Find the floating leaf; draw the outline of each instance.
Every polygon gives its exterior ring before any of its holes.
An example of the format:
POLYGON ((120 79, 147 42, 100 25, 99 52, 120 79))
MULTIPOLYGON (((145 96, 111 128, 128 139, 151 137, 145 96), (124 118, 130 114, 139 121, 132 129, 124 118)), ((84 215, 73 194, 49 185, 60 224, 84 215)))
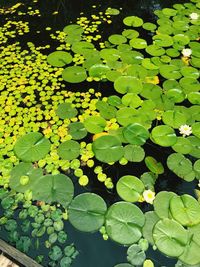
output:
POLYGON ((131 42, 129 42, 132 47, 136 49, 143 49, 147 47, 147 43, 145 39, 138 38, 134 38, 129 41, 131 42))
POLYGON ((83 55, 89 51, 94 50, 94 45, 92 43, 85 41, 82 41, 78 42, 74 42, 71 48, 71 50, 75 53, 82 55, 83 55))
POLYGON ((117 45, 121 44, 126 43, 127 40, 125 36, 118 34, 114 34, 110 36, 109 37, 108 39, 110 43, 117 45))
POLYGON ((32 188, 37 179, 43 175, 43 173, 42 169, 38 168, 34 168, 32 164, 30 163, 25 163, 21 162, 13 168, 10 174, 11 175, 9 184, 11 188, 17 191, 17 192, 21 192, 23 193, 27 190, 32 190, 32 188), (28 177, 27 183, 23 185, 21 182, 21 179, 23 176, 28 177))
POLYGON ((199 150, 200 144, 200 139, 195 136, 189 136, 188 139, 190 142, 192 146, 192 149, 189 154, 193 156, 193 157, 200 158, 200 148, 199 150))
POLYGON ((200 223, 200 205, 198 201, 190 195, 185 194, 181 196, 175 196, 171 198, 170 203, 170 210, 172 215, 174 219, 184 226, 192 226, 197 224, 200 223))
POLYGON ((154 44, 155 44, 161 47, 168 47, 172 45, 173 44, 173 40, 172 37, 166 34, 157 34, 159 35, 154 35, 152 39, 154 40, 154 44))
POLYGON ((139 245, 135 244, 134 244, 130 246, 127 251, 127 259, 130 263, 135 265, 139 265, 143 264, 143 263, 146 258, 145 252, 143 251, 139 245))
POLYGON ((144 21, 140 18, 136 16, 129 16, 125 18, 124 17, 123 23, 128 26, 137 27, 138 27, 142 26, 143 22, 144 21))
POLYGON ((84 193, 75 197, 71 203, 68 209, 69 211, 69 220, 72 225, 77 229, 81 231, 87 232, 91 232, 96 231, 103 225, 104 221, 104 216, 106 212, 107 208, 105 201, 99 196, 93 193, 84 193))
POLYGON ((140 162, 144 159, 145 153, 144 149, 141 147, 137 145, 133 145, 129 144, 124 147, 124 156, 128 161, 133 162, 140 162))
POLYGON ((62 159, 66 160, 70 160, 74 159, 78 157, 80 153, 80 145, 77 141, 71 140, 67 140, 69 141, 66 141, 60 144, 58 148, 58 154, 62 159))
POLYGON ((168 256, 175 257, 176 257, 180 256, 183 252, 186 244, 187 244, 188 240, 188 235, 187 230, 184 229, 183 226, 175 221, 166 218, 157 222, 153 230, 153 236, 155 243, 155 244, 159 250, 168 256))
POLYGON ((155 44, 153 45, 151 45, 147 46, 146 51, 147 53, 153 56, 160 56, 164 54, 165 54, 165 50, 161 47, 155 44))
POLYGON ((135 30, 131 29, 125 29, 122 33, 122 35, 129 39, 136 38, 139 36, 139 32, 135 30))
POLYGON ((87 76, 86 72, 84 68, 80 66, 70 66, 72 67, 68 67, 63 70, 62 75, 63 79, 68 82, 71 83, 79 83, 85 80, 87 76))
POLYGON ((192 150, 192 146, 190 142, 187 138, 182 137, 178 137, 177 140, 177 142, 172 147, 175 152, 183 154, 187 154, 192 150))
POLYGON ((76 117, 76 116, 78 112, 76 108, 72 107, 71 103, 63 103, 59 105, 56 111, 56 113, 59 117, 59 118, 63 119, 76 117))
POLYGON ((96 134, 97 133, 99 133, 103 131, 106 125, 106 120, 103 118, 102 117, 93 115, 94 116, 90 116, 85 119, 84 124, 85 127, 88 132, 96 134))
POLYGON ((114 118, 117 110, 116 109, 116 108, 110 105, 106 102, 102 101, 99 100, 96 104, 96 108, 100 111, 100 115, 104 118, 106 119, 110 119, 114 118))
POLYGON ((142 26, 145 30, 152 31, 156 31, 154 30, 158 27, 153 23, 147 22, 143 24, 142 26))
POLYGON ((76 140, 80 140, 84 138, 87 134, 87 130, 85 128, 84 124, 80 122, 72 122, 74 123, 70 123, 68 127, 69 129, 69 133, 72 137, 72 139, 76 140))
POLYGON ((50 144, 49 140, 44 137, 41 133, 37 132, 32 132, 25 135, 18 139, 14 146, 14 151, 17 157, 23 161, 26 162, 33 162, 41 159, 44 158, 49 151, 50 149, 50 144))
POLYGON ((89 72, 89 76, 93 77, 97 77, 100 78, 105 75, 106 75, 106 74, 110 69, 107 65, 101 64, 94 64, 94 65, 90 67, 89 72))
POLYGON ((109 135, 104 135, 106 136, 102 136, 95 140, 92 145, 92 149, 95 155, 95 156, 99 161, 104 162, 110 163, 111 162, 115 162, 119 160, 123 157, 124 153, 124 151, 120 141, 117 137, 109 135))
POLYGON ((161 146, 166 147, 174 145, 176 143, 177 139, 176 135, 173 129, 173 128, 170 127, 166 125, 160 125, 162 126, 157 126, 152 130, 151 134, 153 142, 161 146))
POLYGON ((117 15, 121 12, 117 9, 115 8, 112 8, 108 7, 105 12, 106 15, 117 15))
POLYGON ((82 34, 84 30, 83 29, 80 25, 76 24, 71 24, 66 26, 65 26, 63 30, 63 32, 65 32, 67 34, 73 34, 77 35, 82 34))
POLYGON ((178 66, 172 65, 162 65, 160 68, 160 73, 164 78, 169 79, 177 79, 181 78, 180 68, 178 66))
POLYGON ((55 51, 48 55, 47 60, 47 62, 51 65, 55 67, 62 67, 72 62, 72 57, 70 53, 63 51, 55 51))
POLYGON ((149 211, 145 213, 145 223, 142 229, 142 233, 144 238, 148 240, 148 242, 152 244, 152 245, 154 244, 153 233, 153 229, 155 225, 160 219, 154 211, 149 211))
POLYGON ((184 113, 182 113, 178 111, 171 110, 167 110, 167 111, 163 113, 162 118, 162 119, 165 124, 170 126, 174 128, 178 128, 182 125, 186 124, 187 118, 184 113))
POLYGON ((123 134, 125 138, 130 144, 137 145, 143 145, 149 137, 149 133, 144 126, 141 125, 137 123, 132 123, 134 124, 129 124, 128 126, 124 127, 123 132, 123 134))
POLYGON ((200 159, 196 161, 195 162, 193 166, 196 177, 196 178, 200 180, 200 159))
POLYGON ((142 89, 142 82, 137 78, 130 76, 121 76, 116 79, 114 83, 114 87, 116 91, 122 94, 129 93, 139 93, 142 89))
POLYGON ((109 237, 115 241, 121 244, 128 245, 135 243, 139 240, 142 234, 141 233, 141 228, 143 227, 145 220, 144 214, 142 212, 137 206, 131 203, 123 202, 117 202, 110 207, 106 215, 106 221, 105 223, 106 227, 106 231, 109 237))
POLYGON ((154 207, 154 209, 157 215, 161 218, 171 218, 170 213, 170 208, 169 210, 170 205, 170 201, 172 198, 173 197, 177 195, 173 192, 167 191, 162 191, 158 193, 155 198, 153 203, 154 207))
POLYGON ((61 174, 57 174, 59 175, 48 175, 42 176, 39 178, 37 180, 34 184, 33 188, 32 189, 33 199, 43 201, 49 203, 53 203, 55 202, 59 203, 65 207, 67 207, 71 201, 73 197, 74 192, 74 188, 73 184, 71 180, 68 176, 61 174))
POLYGON ((126 176, 121 177, 117 183, 116 188, 117 188, 117 192, 122 199, 129 202, 137 202, 141 195, 144 190, 144 185, 140 179, 139 179, 135 176, 130 175, 126 175, 126 176))
POLYGON ((156 159, 150 156, 149 156, 145 158, 145 163, 148 168, 151 172, 156 174, 160 174, 164 173, 164 168, 161 162, 157 162, 156 159))

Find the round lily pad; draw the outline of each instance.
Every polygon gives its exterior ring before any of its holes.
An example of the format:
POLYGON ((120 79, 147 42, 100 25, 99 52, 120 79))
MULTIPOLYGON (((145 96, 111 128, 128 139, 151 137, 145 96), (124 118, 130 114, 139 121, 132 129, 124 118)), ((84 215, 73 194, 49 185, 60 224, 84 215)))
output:
POLYGON ((200 139, 195 136, 192 136, 188 137, 188 138, 192 146, 192 149, 189 154, 193 156, 193 157, 200 158, 200 148, 199 150, 200 144, 200 139))
POLYGON ((129 125, 123 128, 123 134, 125 138, 130 144, 137 145, 143 145, 149 137, 149 133, 147 129, 143 126, 137 123, 134 123, 129 125))
POLYGON ((133 145, 129 144, 124 147, 124 156, 128 161, 133 162, 140 162, 144 159, 145 153, 144 149, 141 147, 137 145, 133 145))
POLYGON ((106 215, 106 221, 105 223, 106 227, 106 231, 109 237, 115 241, 121 244, 125 245, 129 245, 137 242, 141 237, 141 230, 144 224, 145 220, 144 214, 142 212, 137 206, 131 203, 123 202, 117 202, 110 207, 106 215))
POLYGON ((154 209, 156 213, 159 217, 160 218, 169 218, 171 217, 170 212, 170 208, 169 210, 170 205, 170 201, 173 196, 177 196, 176 195, 174 192, 168 191, 162 191, 158 193, 155 198, 153 203, 154 207, 154 209))
POLYGON ((121 76, 117 78, 114 83, 114 87, 116 91, 122 94, 129 93, 139 93, 142 89, 142 82, 137 78, 130 76, 121 76))
POLYGON ((47 60, 48 63, 53 66, 58 67, 62 67, 72 62, 72 57, 70 53, 63 51, 55 51, 48 55, 47 60))
POLYGON ((150 156, 147 156, 145 159, 145 163, 148 169, 153 173, 158 174, 162 174, 164 172, 164 168, 161 162, 157 162, 156 159, 150 156))
POLYGON ((104 216, 107 210, 107 207, 105 202, 101 197, 96 194, 92 193, 84 193, 75 197, 71 203, 68 209, 69 213, 69 220, 72 225, 77 229, 84 232, 93 232, 98 230, 103 225, 104 221, 104 216))
POLYGON ((164 65, 160 66, 160 73, 164 78, 169 79, 177 79, 181 78, 182 74, 180 72, 180 68, 178 66, 172 65, 164 65))
POLYGON ((105 12, 106 15, 117 15, 121 12, 117 9, 115 8, 112 8, 108 7, 105 12))
POLYGON ((97 133, 99 133, 103 131, 106 125, 106 120, 100 116, 98 116, 92 115, 94 116, 90 116, 85 119, 84 124, 85 127, 88 132, 96 134, 97 133))
POLYGON ((199 138, 200 138, 200 122, 195 122, 197 123, 192 124, 192 131, 193 135, 194 135, 199 138))
POLYGON ((108 163, 115 162, 119 160, 123 157, 124 153, 124 151, 120 141, 117 137, 109 135, 104 135, 106 136, 102 136, 95 140, 92 145, 92 149, 95 155, 95 156, 99 161, 108 163))
POLYGON ((86 78, 87 76, 86 71, 83 67, 79 66, 71 66, 66 68, 65 68, 62 73, 62 76, 64 80, 70 83, 78 83, 83 82, 86 78))
POLYGON ((142 233, 144 238, 148 240, 148 242, 152 244, 152 245, 154 244, 153 233, 153 229, 155 225, 160 219, 154 211, 149 211, 145 213, 145 223, 142 229, 142 233))
POLYGON ((59 105, 56 111, 56 114, 60 117, 58 118, 64 119, 68 118, 72 118, 76 116, 78 112, 76 108, 72 107, 71 103, 63 103, 59 105))
POLYGON ((125 29, 122 33, 122 35, 129 39, 136 38, 139 36, 139 32, 135 30, 131 29, 125 29))
POLYGON ((106 119, 110 119, 114 118, 117 110, 116 109, 116 108, 110 105, 106 102, 102 101, 99 100, 96 104, 96 108, 100 111, 100 115, 104 118, 106 119))
POLYGON ((107 62, 110 61, 115 61, 119 59, 120 58, 120 54, 118 50, 113 48, 104 48, 106 49, 102 49, 100 52, 100 55, 102 59, 106 60, 107 62))
POLYGON ((76 24, 71 24, 66 26, 65 26, 63 30, 63 32, 65 32, 67 34, 72 34, 76 35, 75 34, 77 35, 82 34, 84 30, 83 29, 80 25, 76 24))
POLYGON ((67 140, 69 141, 66 141, 60 144, 58 148, 58 154, 62 159, 66 160, 70 160, 74 159, 78 157, 80 153, 80 145, 77 141, 71 140, 67 140))
POLYGON ((144 21, 140 18, 136 16, 129 16, 125 18, 124 17, 123 23, 128 26, 137 27, 138 27, 142 26, 143 22, 144 21))
POLYGON ((150 45, 146 47, 146 52, 151 55, 154 56, 160 56, 164 54, 165 54, 165 49, 164 49, 161 47, 155 44, 151 45, 150 45))
POLYGON ((187 230, 184 229, 182 225, 175 221, 166 218, 157 222, 153 230, 153 239, 154 237, 155 244, 159 250, 168 256, 175 257, 176 257, 180 256, 183 252, 186 244, 187 244, 188 240, 188 235, 187 230))
POLYGON ((129 42, 132 47, 136 49, 143 49, 147 47, 147 43, 145 39, 138 38, 134 38, 129 41, 131 42, 129 42))
POLYGON ((158 27, 153 23, 147 22, 143 24, 142 26, 145 30, 152 31, 156 31, 154 30, 158 27))
POLYGON ((135 176, 130 175, 126 175, 126 176, 121 177, 117 183, 116 187, 117 191, 117 192, 122 199, 129 202, 137 202, 145 188, 143 182, 135 176))
POLYGON ((177 152, 178 153, 184 154, 188 154, 192 149, 192 146, 190 142, 187 138, 182 137, 178 137, 177 139, 177 143, 176 141, 175 145, 172 146, 173 150, 177 152))
POLYGON ((152 141, 157 144, 164 147, 172 146, 176 143, 177 139, 177 137, 174 131, 170 126, 165 125, 162 125, 154 127, 151 133, 152 141))
POLYGON ((162 118, 162 119, 165 124, 170 126, 176 129, 177 127, 177 129, 182 125, 186 124, 187 118, 184 113, 182 113, 178 111, 171 110, 167 110, 167 111, 163 113, 162 118))
POLYGON ((199 159, 196 161, 195 162, 193 166, 196 177, 196 178, 200 180, 200 159, 199 159))
POLYGON ((74 188, 73 184, 71 180, 68 176, 62 174, 59 174, 55 175, 48 175, 42 176, 36 180, 33 187, 32 188, 33 199, 43 201, 48 203, 52 203, 56 202, 59 203, 65 207, 67 207, 71 201, 73 197, 74 192, 74 188))
POLYGON ((41 133, 37 132, 32 132, 25 135, 18 139, 14 146, 14 151, 17 157, 23 161, 26 162, 32 162, 37 161, 45 157, 48 153, 50 149, 51 144, 50 144, 49 140, 44 137, 41 133))
POLYGON ((133 123, 137 122, 141 122, 140 115, 138 111, 138 110, 128 107, 127 107, 119 109, 116 113, 116 116, 117 120, 121 125, 126 126, 133 123))
POLYGON ((181 196, 175 196, 171 198, 170 203, 170 210, 172 215, 174 219, 184 226, 192 226, 197 224, 200 223, 200 205, 198 201, 190 195, 185 194, 181 196))
POLYGON ((89 76, 94 77, 96 77, 100 78, 104 75, 106 75, 106 74, 110 69, 107 65, 101 64, 96 64, 92 66, 91 66, 89 70, 89 76))
POLYGON ((69 129, 69 133, 75 141, 76 140, 80 140, 84 138, 87 134, 87 130, 85 128, 84 124, 80 122, 72 122, 74 123, 70 123, 68 127, 69 129))
POLYGON ((188 99, 190 102, 191 103, 195 105, 200 105, 200 92, 190 92, 187 97, 188 97, 188 99))
POLYGON ((94 45, 92 43, 85 41, 81 41, 79 42, 75 42, 72 46, 71 48, 73 52, 79 54, 83 55, 89 51, 94 50, 94 45))
POLYGON ((34 168, 32 164, 31 163, 27 163, 21 162, 13 168, 10 174, 11 175, 9 183, 9 186, 13 189, 18 192, 24 193, 27 190, 32 190, 32 187, 36 180, 43 175, 43 173, 42 169, 38 168, 34 168), (23 184, 21 183, 21 179, 23 176, 27 177, 27 183, 23 184))
POLYGON ((110 43, 117 45, 121 44, 126 43, 127 40, 125 36, 118 34, 114 34, 110 36, 109 37, 108 39, 110 43))
POLYGON ((153 39, 155 44, 161 47, 168 47, 172 45, 173 43, 173 41, 172 37, 166 34, 157 34, 159 35, 154 35, 152 39, 153 39))

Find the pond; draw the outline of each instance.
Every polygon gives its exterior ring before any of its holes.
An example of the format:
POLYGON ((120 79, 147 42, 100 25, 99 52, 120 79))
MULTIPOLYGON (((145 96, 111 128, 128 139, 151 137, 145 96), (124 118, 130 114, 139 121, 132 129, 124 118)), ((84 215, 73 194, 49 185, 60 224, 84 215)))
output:
POLYGON ((0 66, 0 198, 1 202, 0 215, 1 238, 34 259, 43 266, 80 267, 132 267, 136 266, 151 267, 200 267, 200 246, 200 98, 199 72, 200 62, 200 4, 198 0, 191 0, 188 4, 183 0, 172 1, 146 0, 84 1, 76 0, 27 0, 23 2, 0 0, 0 7, 0 66))

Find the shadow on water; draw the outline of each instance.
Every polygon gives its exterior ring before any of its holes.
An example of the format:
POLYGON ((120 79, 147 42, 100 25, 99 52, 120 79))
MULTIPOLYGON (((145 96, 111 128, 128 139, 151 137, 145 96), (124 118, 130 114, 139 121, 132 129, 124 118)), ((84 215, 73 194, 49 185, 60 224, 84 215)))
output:
MULTIPOLYGON (((23 20, 28 20, 30 24, 30 32, 14 41, 19 41, 22 47, 26 47, 26 42, 32 42, 37 46, 49 44, 52 46, 50 50, 54 51, 58 43, 50 38, 49 34, 61 29, 71 21, 75 22, 77 17, 79 17, 81 12, 86 16, 99 11, 104 11, 107 7, 122 8, 120 15, 113 18, 113 23, 105 28, 101 27, 101 34, 106 39, 112 33, 120 33, 123 29, 122 21, 125 16, 130 15, 136 15, 142 17, 144 21, 155 22, 156 18, 152 11, 172 6, 174 0, 122 0, 94 1, 90 0, 85 1, 79 0, 41 0, 34 5, 40 10, 42 17, 35 17, 25 16, 23 20), (46 27, 52 27, 51 32, 45 30, 46 27), (54 16, 51 14, 58 10, 58 15, 54 16), (96 5, 95 9, 91 6, 96 5)), ((80 232, 75 229, 67 222, 66 229, 69 236, 69 241, 75 244, 80 253, 74 262, 72 267, 112 267, 116 264, 122 262, 126 262, 126 248, 111 241, 104 241, 99 233, 88 234, 80 232)), ((187 193, 194 196, 194 190, 195 184, 188 183, 178 178, 170 171, 160 176, 157 181, 156 191, 164 190, 173 191, 180 194, 187 193)), ((130 174, 140 176, 143 172, 148 171, 143 163, 135 165, 131 164, 124 166, 118 165, 113 169, 107 170, 108 174, 114 177, 115 182, 123 175, 130 174)), ((95 179, 88 190, 97 193, 103 197, 109 205, 119 199, 115 191, 111 192, 105 191, 105 187, 95 179)), ((149 249, 147 253, 147 258, 153 259, 156 267, 170 267, 174 266, 176 261, 168 258, 157 251, 149 249)), ((154 144, 150 143, 145 145, 146 156, 155 156, 158 160, 165 162, 169 152, 163 153, 162 149, 154 144)), ((99 86, 99 90, 105 87, 105 95, 113 94, 111 84, 107 83, 99 86)), ((141 204, 144 211, 152 208, 149 205, 145 204, 141 204)), ((3 0, 0 3, 1 7, 8 5, 8 1, 3 0)), ((176 3, 183 3, 186 1, 180 0, 176 0, 176 3)), ((21 20, 17 16, 13 16, 13 20, 21 20)), ((25 5, 29 5, 29 1, 24 1, 25 5)), ((10 1, 10 3, 17 3, 17 1, 10 1)), ((75 193, 80 193, 80 190, 75 193)), ((31 255, 34 256, 34 251, 31 255)), ((49 50, 45 52, 49 53, 49 50)))

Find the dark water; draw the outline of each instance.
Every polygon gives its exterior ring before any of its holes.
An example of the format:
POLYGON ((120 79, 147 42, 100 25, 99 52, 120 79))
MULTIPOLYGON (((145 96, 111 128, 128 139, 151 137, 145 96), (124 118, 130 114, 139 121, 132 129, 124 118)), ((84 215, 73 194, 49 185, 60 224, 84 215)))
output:
MULTIPOLYGON (((142 17, 147 22, 155 22, 156 18, 152 11, 172 6, 175 3, 183 3, 186 1, 180 0, 122 0, 109 0, 95 1, 89 0, 85 1, 81 0, 42 0, 35 4, 35 7, 39 9, 42 15, 40 18, 36 17, 25 16, 24 20, 30 22, 30 32, 14 41, 19 41, 22 47, 26 48, 26 42, 32 42, 37 46, 50 44, 51 48, 45 52, 48 53, 54 50, 59 43, 51 39, 48 35, 56 30, 60 30, 71 21, 75 22, 76 18, 80 16, 81 11, 87 16, 100 11, 104 11, 107 7, 122 8, 121 14, 113 18, 113 23, 105 28, 101 28, 101 33, 105 38, 112 33, 118 33, 123 29, 122 20, 126 15, 136 15, 142 17), (58 11, 59 15, 52 16, 53 11, 58 11), (51 31, 45 31, 45 27, 52 27, 51 31), (96 9, 92 8, 92 5, 96 5, 96 9), (35 32, 40 31, 40 33, 35 32)), ((74 243, 80 253, 74 262, 72 267, 112 267, 116 264, 122 262, 126 262, 126 248, 111 241, 104 241, 99 233, 94 233, 88 234, 80 232, 75 229, 67 222, 66 229, 69 236, 69 241, 74 243)), ((180 179, 170 172, 167 172, 158 179, 156 186, 156 191, 165 190, 171 190, 180 194, 187 193, 193 195, 195 184, 185 182, 180 179)), ((146 257, 152 259, 156 267, 164 266, 169 267, 174 266, 176 261, 160 254, 159 252, 149 249, 146 257)), ((132 164, 124 167, 118 166, 112 176, 116 177, 120 177, 123 172, 123 175, 131 173, 138 176, 146 171, 145 166, 141 164, 141 166, 137 164, 137 168, 132 164)), ((105 192, 99 182, 92 185, 92 191, 98 193, 103 196, 107 203, 111 203, 117 200, 116 192, 105 192)), ((167 156, 159 148, 154 145, 153 148, 150 143, 146 148, 147 155, 154 156, 159 160, 158 156, 162 154, 162 162, 167 156)), ((0 6, 6 6, 9 4, 17 3, 17 1, 4 1, 0 0, 0 6)), ((143 206, 143 210, 149 210, 150 206, 143 206)), ((12 18, 18 20, 22 18, 14 17, 12 18)), ((23 1, 28 5, 30 1, 23 1)), ((4 22, 4 16, 0 24, 4 22)), ((41 255, 44 252, 40 251, 41 255)), ((34 251, 31 255, 34 256, 34 251)))

